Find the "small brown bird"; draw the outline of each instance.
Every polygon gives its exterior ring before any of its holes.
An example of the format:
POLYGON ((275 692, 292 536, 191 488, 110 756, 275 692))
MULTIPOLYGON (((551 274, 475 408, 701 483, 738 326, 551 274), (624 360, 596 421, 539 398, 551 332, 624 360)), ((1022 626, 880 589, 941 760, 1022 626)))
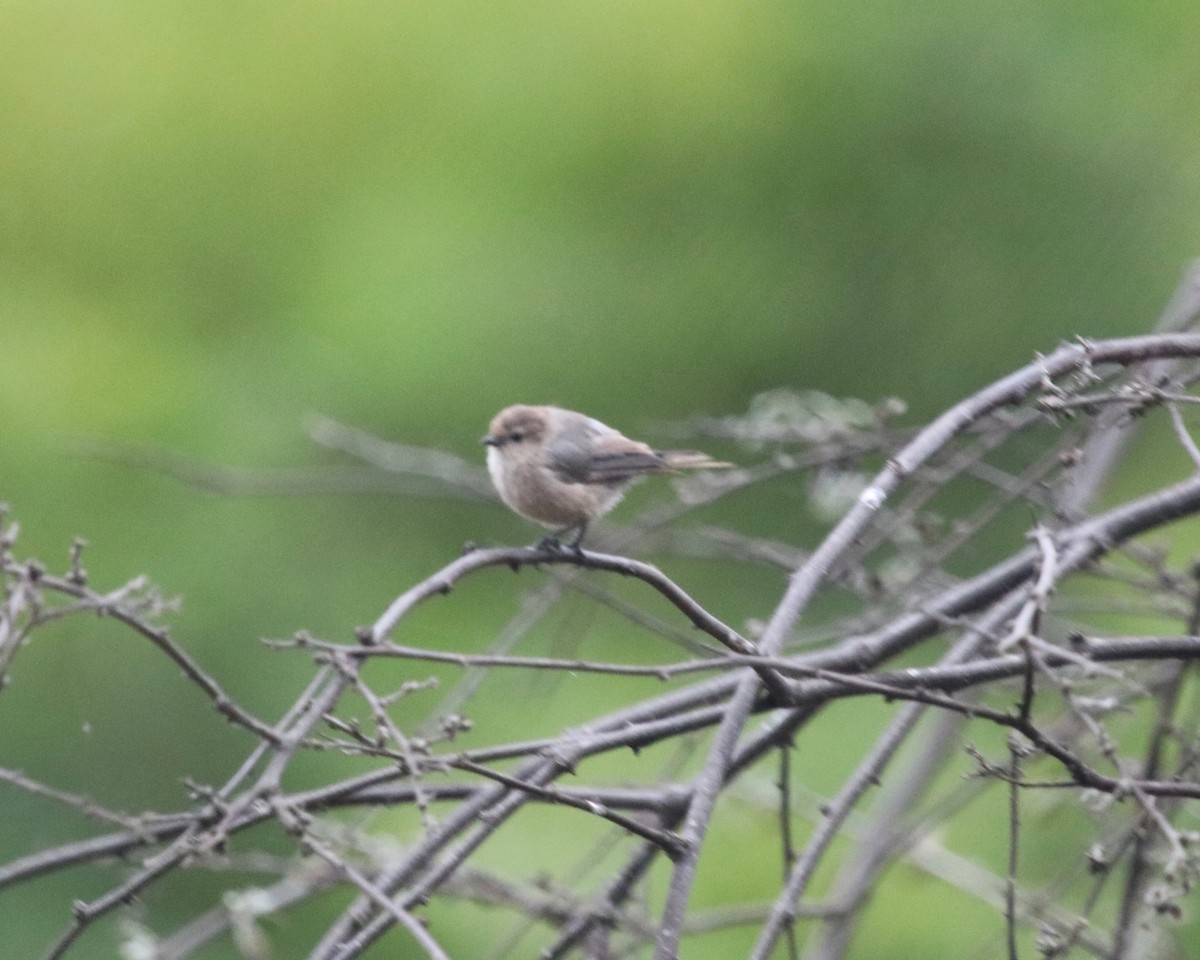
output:
POLYGON ((577 552, 589 524, 616 506, 630 484, 643 476, 685 469, 712 469, 732 466, 697 451, 657 451, 586 415, 552 406, 513 405, 497 414, 481 442, 487 446, 488 472, 503 502, 521 516, 555 530, 554 534, 542 541, 543 546, 557 545, 561 536, 575 532, 568 545, 577 552))

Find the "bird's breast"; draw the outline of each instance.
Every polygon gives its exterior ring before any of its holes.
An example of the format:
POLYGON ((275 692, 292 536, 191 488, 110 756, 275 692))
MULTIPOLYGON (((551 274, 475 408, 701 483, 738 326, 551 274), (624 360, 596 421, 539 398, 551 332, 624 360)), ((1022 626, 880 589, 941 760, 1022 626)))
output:
POLYGON ((565 481, 549 468, 533 459, 516 461, 507 458, 497 449, 489 448, 487 458, 489 474, 503 502, 516 512, 529 519, 550 527, 566 527, 589 522, 610 509, 620 498, 620 490, 613 485, 576 483, 565 481))

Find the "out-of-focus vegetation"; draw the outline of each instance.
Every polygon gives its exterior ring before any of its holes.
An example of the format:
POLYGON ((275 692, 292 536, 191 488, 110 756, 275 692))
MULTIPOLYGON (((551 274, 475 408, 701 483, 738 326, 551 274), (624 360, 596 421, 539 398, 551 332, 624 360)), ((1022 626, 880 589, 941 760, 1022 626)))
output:
MULTIPOLYGON (((401 589, 454 555, 462 543, 528 540, 530 527, 489 505, 364 495, 217 497, 83 451, 137 444, 240 467, 302 466, 334 460, 304 438, 303 417, 317 411, 404 441, 479 456, 475 441, 496 409, 509 402, 562 402, 648 438, 663 421, 744 409, 756 392, 782 385, 874 400, 896 394, 927 415, 1066 337, 1143 333, 1200 244, 1200 64, 1195 49, 1200 9, 1190 2, 761 3, 367 3, 209 4, 8 0, 0 17, 0 491, 23 526, 19 551, 62 569, 73 536, 91 541, 84 560, 100 590, 143 572, 183 601, 172 630, 237 695, 267 717, 293 700, 309 669, 302 655, 266 654, 256 640, 302 628, 343 639, 401 589)), ((130 810, 181 804, 180 776, 219 781, 246 748, 161 661, 138 656, 130 637, 101 624, 70 628, 24 652, 0 701, 0 763, 130 810), (106 756, 142 757, 143 783, 106 756)), ((1 896, 0 953, 27 957, 66 922, 69 898, 104 890, 99 874, 78 885, 55 880, 1 896)), ((80 830, 74 817, 5 788, 0 854, 6 859, 80 830)), ((494 576, 455 596, 463 620, 441 638, 448 647, 490 635, 515 610, 514 583, 494 576)), ((800 492, 775 491, 788 509, 732 503, 714 518, 804 544, 820 531, 800 492)), ((736 586, 719 612, 736 622, 768 610, 782 584, 768 579, 736 586)), ((859 955, 902 955, 882 918, 859 955)), ((91 934, 78 956, 113 956, 111 931, 91 934)), ((547 627, 544 648, 576 625, 569 610, 547 627)), ((703 584, 704 564, 685 561, 671 571, 703 584)), ((942 955, 923 929, 911 955, 942 955)), ((160 916, 189 917, 188 904, 155 904, 160 916)))

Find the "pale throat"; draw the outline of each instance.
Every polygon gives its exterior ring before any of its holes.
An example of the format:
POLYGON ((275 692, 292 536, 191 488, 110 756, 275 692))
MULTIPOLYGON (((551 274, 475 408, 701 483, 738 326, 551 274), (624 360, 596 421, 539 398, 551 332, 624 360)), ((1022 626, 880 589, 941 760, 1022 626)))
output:
POLYGON ((486 456, 487 468, 493 484, 501 495, 502 499, 507 500, 507 493, 505 481, 505 473, 503 469, 502 456, 498 448, 494 446, 488 446, 486 456))

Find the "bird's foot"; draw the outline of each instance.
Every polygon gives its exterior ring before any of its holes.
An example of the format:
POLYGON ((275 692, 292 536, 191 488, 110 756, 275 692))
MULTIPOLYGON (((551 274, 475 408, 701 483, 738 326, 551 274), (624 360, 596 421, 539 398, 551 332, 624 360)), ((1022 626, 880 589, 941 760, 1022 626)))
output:
POLYGON ((576 529, 575 536, 564 544, 560 538, 576 528, 567 528, 542 538, 536 545, 538 549, 561 554, 570 553, 579 558, 583 558, 583 551, 581 545, 586 526, 576 529))

